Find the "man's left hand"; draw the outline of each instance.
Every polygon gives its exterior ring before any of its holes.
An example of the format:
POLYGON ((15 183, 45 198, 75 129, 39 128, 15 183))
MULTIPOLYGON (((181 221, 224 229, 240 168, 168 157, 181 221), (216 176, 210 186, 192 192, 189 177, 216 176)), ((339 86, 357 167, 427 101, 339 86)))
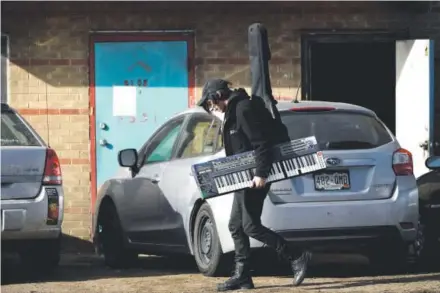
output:
POLYGON ((266 183, 266 179, 261 177, 255 176, 253 179, 253 186, 251 187, 258 188, 262 188, 264 187, 266 183))

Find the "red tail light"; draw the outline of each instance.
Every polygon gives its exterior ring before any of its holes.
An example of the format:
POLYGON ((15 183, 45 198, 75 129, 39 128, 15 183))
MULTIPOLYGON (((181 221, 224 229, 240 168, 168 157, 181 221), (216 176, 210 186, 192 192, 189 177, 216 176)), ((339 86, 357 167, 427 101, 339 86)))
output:
POLYGON ((337 110, 333 107, 298 107, 296 108, 291 108, 290 111, 297 112, 321 112, 337 110))
POLYGON ((411 175, 413 174, 413 165, 412 154, 408 150, 401 148, 394 152, 392 166, 396 176, 400 176, 411 175))
POLYGON ((60 163, 57 155, 55 151, 54 150, 49 148, 46 153, 46 158, 45 169, 43 177, 43 184, 48 185, 61 185, 62 183, 62 177, 60 163))

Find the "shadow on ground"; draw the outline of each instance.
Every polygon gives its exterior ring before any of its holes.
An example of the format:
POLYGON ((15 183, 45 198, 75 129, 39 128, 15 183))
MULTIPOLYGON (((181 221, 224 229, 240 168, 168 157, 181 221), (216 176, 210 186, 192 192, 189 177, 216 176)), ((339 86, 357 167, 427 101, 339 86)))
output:
MULTIPOLYGON (((43 276, 36 274, 29 275, 24 274, 17 259, 9 258, 2 260, 2 285, 14 284, 50 282, 77 282, 101 279, 139 277, 146 277, 188 274, 199 274, 193 259, 184 257, 178 258, 173 258, 146 256, 141 256, 136 268, 121 270, 112 269, 105 267, 103 259, 92 255, 83 255, 65 254, 57 271, 43 276)), ((361 257, 342 255, 317 255, 311 265, 308 276, 312 278, 338 278, 339 280, 328 282, 315 282, 311 280, 304 284, 304 289, 316 290, 331 289, 356 288, 371 284, 401 283, 422 282, 427 281, 440 280, 440 267, 433 270, 428 274, 419 275, 415 274, 409 275, 387 276, 376 279, 377 274, 370 271, 367 261, 361 257), (363 279, 352 282, 345 282, 343 278, 353 278, 356 277, 364 277, 363 279)), ((267 262, 263 261, 256 266, 253 275, 258 276, 267 276, 276 275, 282 278, 290 278, 285 270, 269 270, 267 262)), ((264 286, 264 288, 281 288, 284 286, 264 286)))

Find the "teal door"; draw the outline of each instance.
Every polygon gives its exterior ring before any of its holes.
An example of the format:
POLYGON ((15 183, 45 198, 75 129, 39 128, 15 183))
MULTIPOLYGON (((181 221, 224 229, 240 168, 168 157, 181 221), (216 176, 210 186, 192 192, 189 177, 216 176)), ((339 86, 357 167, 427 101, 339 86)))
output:
POLYGON ((134 148, 139 149, 159 126, 174 114, 188 108, 189 102, 188 45, 186 41, 137 41, 121 42, 109 41, 93 43, 94 55, 95 114, 96 178, 96 185, 97 189, 108 179, 114 175, 119 167, 117 159, 117 155, 120 150, 126 148, 134 148))

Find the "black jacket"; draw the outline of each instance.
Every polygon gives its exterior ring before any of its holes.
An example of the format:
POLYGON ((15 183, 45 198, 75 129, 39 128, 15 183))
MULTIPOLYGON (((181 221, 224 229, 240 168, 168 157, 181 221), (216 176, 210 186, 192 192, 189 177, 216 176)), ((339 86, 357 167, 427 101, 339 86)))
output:
POLYGON ((226 155, 228 156, 248 151, 255 150, 257 165, 255 175, 266 179, 273 164, 271 153, 271 149, 273 145, 288 138, 280 136, 279 126, 274 129, 274 121, 271 116, 269 111, 265 108, 264 104, 256 99, 251 99, 244 89, 238 89, 233 92, 229 100, 224 119, 223 130, 223 139, 226 155))

